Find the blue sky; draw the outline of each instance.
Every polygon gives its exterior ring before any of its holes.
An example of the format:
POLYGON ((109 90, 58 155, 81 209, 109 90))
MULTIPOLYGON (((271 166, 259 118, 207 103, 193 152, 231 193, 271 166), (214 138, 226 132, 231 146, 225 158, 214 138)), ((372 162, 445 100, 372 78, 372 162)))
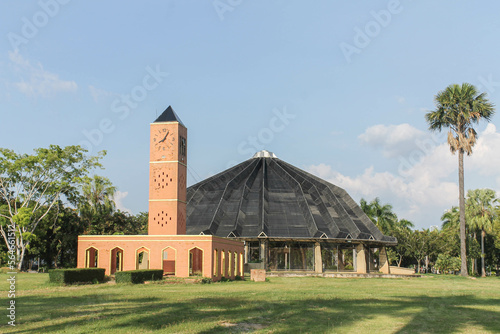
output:
MULTIPOLYGON (((116 200, 120 208, 135 213, 148 209, 148 184, 149 124, 170 104, 188 128, 188 186, 248 158, 259 149, 271 150, 280 158, 346 189, 356 201, 378 197, 385 203, 391 203, 399 217, 412 220, 419 228, 440 225, 440 215, 448 208, 458 203, 457 160, 448 150, 444 134, 430 134, 424 119, 425 112, 433 109, 433 96, 449 84, 469 82, 479 87, 498 106, 500 98, 500 42, 500 3, 461 1, 265 1, 230 0, 202 1, 79 1, 57 0, 23 1, 8 0, 0 2, 0 103, 1 119, 0 146, 27 153, 36 148, 51 145, 84 145, 93 153, 106 149, 105 169, 96 173, 109 177, 119 190, 116 200)), ((480 123, 477 128, 480 137, 473 155, 466 159, 466 189, 487 187, 500 191, 500 133, 497 114, 490 124, 480 123)))

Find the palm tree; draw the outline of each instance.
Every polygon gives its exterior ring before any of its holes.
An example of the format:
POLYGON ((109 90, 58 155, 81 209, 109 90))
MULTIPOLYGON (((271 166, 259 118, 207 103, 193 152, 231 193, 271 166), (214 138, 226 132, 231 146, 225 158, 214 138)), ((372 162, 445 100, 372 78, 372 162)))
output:
POLYGON ((494 191, 490 189, 478 189, 474 190, 469 190, 467 196, 468 196, 467 203, 467 219, 470 226, 481 231, 481 253, 482 277, 486 276, 485 266, 484 259, 485 261, 484 246, 484 237, 486 236, 486 232, 490 232, 493 226, 493 222, 495 218, 495 212, 494 203, 497 202, 496 195, 494 191))
POLYGON ((380 230, 384 234, 389 234, 394 227, 397 222, 397 218, 396 214, 392 212, 392 205, 388 204, 382 205, 378 197, 368 203, 363 199, 360 200, 360 206, 365 213, 380 230))
POLYGON ((458 207, 454 206, 453 205, 452 209, 447 210, 442 216, 441 219, 442 223, 442 227, 443 229, 450 228, 459 230, 458 229, 460 220, 459 209, 458 207))
POLYGON ((468 155, 472 154, 472 148, 476 141, 477 134, 473 127, 473 125, 478 123, 482 118, 489 122, 494 113, 494 105, 487 100, 486 93, 479 93, 475 86, 464 82, 461 86, 457 84, 453 84, 449 86, 444 90, 439 92, 435 97, 436 110, 428 112, 425 116, 429 125, 429 129, 433 131, 440 131, 444 128, 449 128, 448 137, 448 143, 453 154, 458 151, 459 169, 459 197, 460 219, 461 271, 461 276, 468 276, 467 270, 466 251, 466 238, 464 184, 464 177, 463 156, 465 152, 468 155))
POLYGON ((416 227, 414 225, 411 221, 404 219, 400 219, 396 224, 398 228, 404 228, 408 229, 416 227))
POLYGON ((360 201, 360 206, 363 211, 372 221, 372 222, 376 222, 375 221, 373 217, 372 209, 369 203, 363 198, 361 198, 360 201))
POLYGON ((115 204, 113 200, 113 197, 116 191, 116 187, 114 187, 109 179, 94 174, 93 178, 85 177, 82 180, 81 199, 79 207, 80 216, 87 221, 88 225, 87 233, 90 233, 93 218, 100 216, 101 217, 111 214, 115 209, 115 204))

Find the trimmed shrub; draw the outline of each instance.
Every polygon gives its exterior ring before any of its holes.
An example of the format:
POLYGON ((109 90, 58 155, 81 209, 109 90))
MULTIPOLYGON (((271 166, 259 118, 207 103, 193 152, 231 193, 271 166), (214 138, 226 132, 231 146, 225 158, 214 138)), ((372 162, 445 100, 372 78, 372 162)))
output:
POLYGON ((105 269, 101 268, 78 268, 74 269, 55 269, 49 270, 49 281, 52 283, 68 284, 84 282, 87 283, 103 282, 104 280, 105 269))
POLYGON ((201 280, 201 283, 204 284, 209 284, 213 283, 213 280, 212 279, 207 277, 203 277, 201 280))
POLYGON ((147 269, 148 270, 143 270, 121 271, 115 273, 115 279, 116 283, 130 283, 137 284, 144 283, 144 281, 155 280, 163 280, 163 270, 147 269))

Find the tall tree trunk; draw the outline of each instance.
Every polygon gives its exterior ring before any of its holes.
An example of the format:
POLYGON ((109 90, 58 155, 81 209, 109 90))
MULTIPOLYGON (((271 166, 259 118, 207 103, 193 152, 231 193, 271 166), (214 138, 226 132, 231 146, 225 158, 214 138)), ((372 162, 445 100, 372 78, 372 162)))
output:
MULTIPOLYGON (((472 263, 472 274, 475 275, 477 274, 477 260, 475 257, 474 260, 472 263)), ((478 239, 477 238, 476 231, 474 231, 473 235, 473 239, 474 241, 478 239)))
POLYGON ((21 249, 17 248, 16 250, 18 255, 18 259, 17 268, 18 270, 22 270, 22 268, 25 252, 26 248, 23 244, 21 247, 21 249))
POLYGON ((466 235, 465 212, 464 184, 464 153, 462 149, 458 149, 459 167, 459 199, 460 221, 460 232, 461 266, 461 275, 467 278, 468 274, 466 252, 466 235))
POLYGON ((482 229, 481 236, 481 258, 482 272, 481 276, 484 277, 486 277, 485 265, 485 261, 484 244, 485 231, 486 230, 482 229))

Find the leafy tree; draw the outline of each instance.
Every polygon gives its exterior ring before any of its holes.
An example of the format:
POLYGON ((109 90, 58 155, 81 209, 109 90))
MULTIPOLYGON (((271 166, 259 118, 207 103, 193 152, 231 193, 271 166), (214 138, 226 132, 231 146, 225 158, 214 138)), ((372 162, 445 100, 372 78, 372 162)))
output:
POLYGON ((435 97, 436 110, 430 112, 425 115, 430 130, 435 131, 440 131, 444 128, 449 128, 448 139, 448 143, 453 154, 458 151, 459 169, 459 197, 460 219, 461 263, 461 276, 467 276, 466 245, 465 200, 464 195, 464 175, 463 156, 465 152, 468 155, 472 154, 472 148, 476 141, 477 134, 473 127, 473 125, 478 123, 482 118, 489 122, 494 113, 494 106, 488 100, 485 93, 479 93, 477 89, 472 84, 464 83, 461 85, 453 84, 449 86, 444 90, 439 92, 435 97))
POLYGON ((63 203, 58 203, 56 209, 51 211, 39 224, 36 237, 30 244, 28 257, 36 259, 37 258, 42 260, 49 269, 53 264, 55 268, 62 267, 75 267, 76 265, 78 238, 85 230, 85 226, 75 209, 63 206, 63 203))
POLYGON ((112 235, 116 234, 123 235, 130 235, 147 234, 148 218, 148 213, 139 213, 136 217, 125 212, 119 210, 110 215, 102 216, 98 216, 93 220, 91 234, 102 235, 112 235))
POLYGON ((485 264, 484 241, 487 232, 491 232, 493 228, 493 223, 495 218, 495 211, 494 204, 497 200, 495 197, 495 192, 490 189, 477 189, 468 191, 467 208, 466 212, 467 214, 467 221, 470 227, 481 231, 481 276, 486 277, 485 264))
POLYGON ((0 148, 0 197, 4 201, 0 211, 0 232, 18 269, 21 269, 26 250, 30 243, 34 239, 37 226, 41 222, 60 200, 66 200, 72 203, 76 203, 78 195, 77 188, 82 177, 86 175, 92 168, 101 167, 99 160, 106 152, 102 152, 97 156, 87 156, 85 150, 79 146, 70 146, 63 148, 53 144, 48 148, 36 148, 33 155, 25 154, 18 154, 11 150, 0 148), (13 240, 15 244, 9 244, 9 240, 13 240))
POLYGON ((451 256, 446 254, 439 254, 435 264, 435 267, 443 273, 448 273, 446 272, 452 271, 454 272, 460 270, 461 265, 461 261, 460 258, 451 256))
POLYGON ((425 230, 420 231, 418 230, 414 231, 410 234, 406 244, 407 255, 414 258, 417 262, 417 273, 421 272, 420 271, 422 261, 428 253, 429 249, 429 240, 430 234, 429 230, 425 230))
POLYGON ((400 267, 404 257, 407 253, 407 244, 412 232, 411 228, 414 227, 413 223, 405 219, 401 219, 394 225, 390 235, 396 237, 398 241, 397 245, 392 247, 388 250, 388 254, 390 254, 390 259, 395 258, 397 266, 400 267))

